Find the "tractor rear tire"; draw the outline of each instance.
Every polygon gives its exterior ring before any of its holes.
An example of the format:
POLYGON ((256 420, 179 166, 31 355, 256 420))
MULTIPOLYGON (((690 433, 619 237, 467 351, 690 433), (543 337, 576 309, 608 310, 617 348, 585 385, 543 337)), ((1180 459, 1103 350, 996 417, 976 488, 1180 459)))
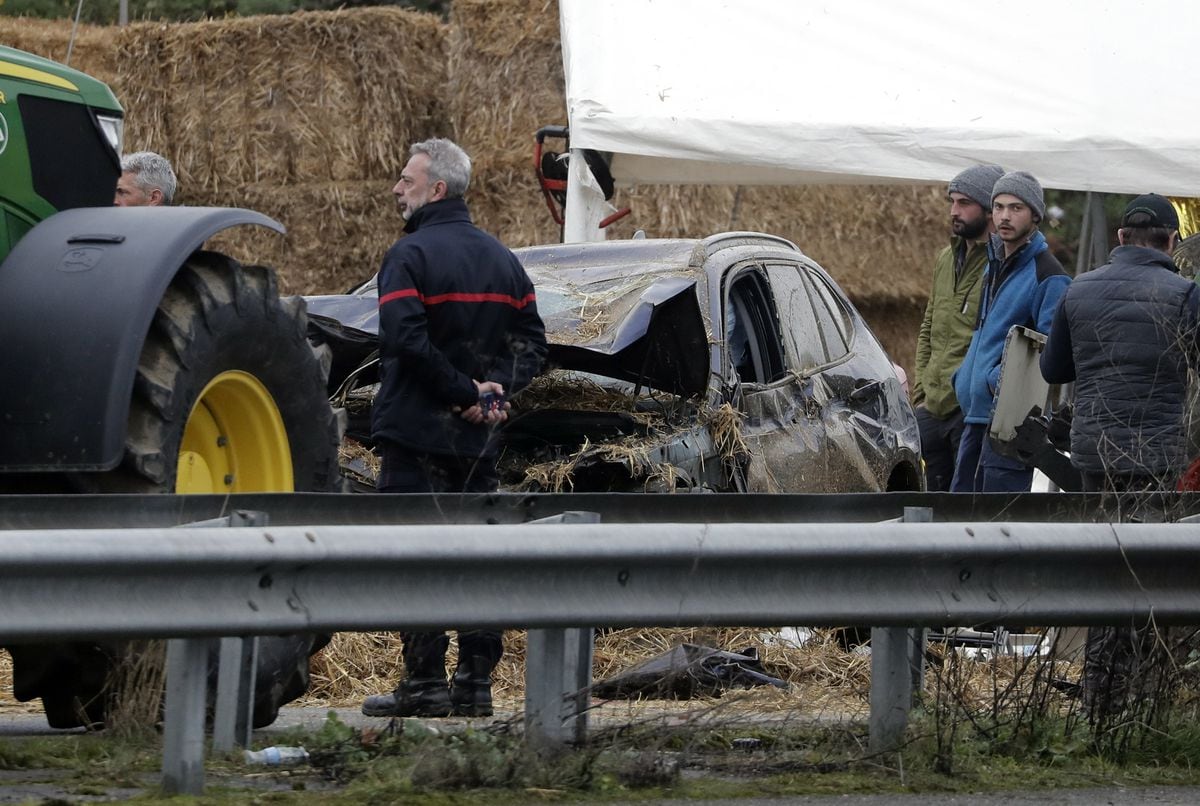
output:
MULTIPOLYGON (((243 266, 223 254, 197 251, 183 264, 160 302, 141 353, 131 401, 124 458, 118 467, 105 474, 79 474, 74 481, 83 491, 111 493, 219 493, 285 491, 339 492, 343 487, 337 460, 343 420, 330 406, 325 393, 329 362, 308 340, 304 304, 300 298, 280 298, 272 271, 261 266, 243 266)), ((12 646, 14 689, 22 700, 41 695, 50 725, 61 728, 103 722, 112 692, 105 690, 121 646, 108 642, 12 646)), ((308 688, 308 657, 327 642, 328 637, 308 634, 260 638, 260 685, 256 687, 256 727, 308 688)))
POLYGON ((95 491, 141 493, 299 491, 335 492, 343 490, 337 457, 342 427, 324 392, 329 365, 308 342, 303 300, 279 297, 272 272, 263 266, 244 266, 218 253, 197 252, 183 265, 161 301, 142 351, 131 402, 124 460, 114 472, 79 478, 100 488, 95 491), (236 417, 247 404, 277 407, 281 430, 254 433, 258 422, 238 423, 236 417), (282 482, 277 468, 259 466, 267 459, 290 456, 290 483, 282 482), (205 424, 234 428, 234 432, 206 441, 205 424), (212 442, 189 452, 185 440, 212 442), (259 401, 255 390, 267 392, 269 400, 259 401), (244 444, 247 432, 255 438, 255 444, 244 444), (220 394, 222 379, 231 392, 220 394), (190 458, 194 468, 180 472, 190 458), (288 448, 275 443, 281 435, 288 448), (195 463, 210 466, 198 472, 195 463))

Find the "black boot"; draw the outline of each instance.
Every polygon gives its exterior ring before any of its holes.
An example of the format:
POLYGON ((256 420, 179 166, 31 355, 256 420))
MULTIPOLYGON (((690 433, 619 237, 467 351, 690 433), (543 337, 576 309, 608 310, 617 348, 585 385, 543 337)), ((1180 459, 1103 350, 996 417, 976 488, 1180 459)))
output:
POLYGON ((449 697, 453 712, 457 716, 477 717, 482 716, 491 716, 493 712, 491 688, 491 673, 495 664, 487 657, 473 656, 460 661, 452 680, 449 697))
POLYGON ((405 678, 392 693, 368 696, 364 701, 361 710, 364 715, 380 717, 396 716, 401 717, 445 717, 451 715, 452 707, 445 677, 432 677, 430 678, 405 678))
POLYGON ((445 656, 449 638, 443 633, 402 633, 402 638, 405 678, 392 693, 369 696, 362 704, 362 714, 370 716, 390 716, 447 717, 452 711, 445 673, 445 656))

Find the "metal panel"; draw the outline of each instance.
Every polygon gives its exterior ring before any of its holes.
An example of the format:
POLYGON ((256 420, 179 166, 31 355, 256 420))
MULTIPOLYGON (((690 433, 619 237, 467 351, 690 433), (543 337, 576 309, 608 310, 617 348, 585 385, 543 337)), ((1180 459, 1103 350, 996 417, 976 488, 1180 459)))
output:
MULTIPOLYGON (((907 720, 914 692, 919 692, 923 681, 925 630, 899 627, 876 627, 871 630, 871 669, 869 745, 872 752, 891 751, 899 746, 907 726, 907 720)), ((929 508, 906 507, 901 521, 907 523, 930 523, 934 514, 929 508)))
POLYGON ((4 642, 85 637, 219 636, 336 630, 474 628, 556 628, 577 626, 816 625, 936 626, 990 622, 1054 625, 1111 624, 1151 616, 1163 624, 1200 621, 1200 526, 1189 524, 875 524, 695 524, 492 526, 356 526, 0 532, 0 639, 4 642))
MULTIPOLYGON (((525 734, 532 742, 553 746, 572 741, 582 743, 587 737, 587 721, 593 652, 593 629, 589 627, 531 630, 527 635, 525 685, 525 734)), ((536 521, 536 525, 600 523, 599 515, 591 512, 570 511, 536 521)))
MULTIPOLYGON (((873 522, 898 518, 907 506, 933 507, 937 522, 996 521, 1047 521, 1062 522, 1118 520, 1117 499, 1096 494, 977 494, 899 492, 870 494, 720 494, 650 495, 639 493, 474 494, 448 495, 401 494, 345 495, 315 493, 212 495, 48 495, 32 496, 0 495, 0 529, 29 529, 173 526, 227 515, 234 509, 266 511, 275 525, 338 524, 519 524, 572 509, 599 512, 605 523, 844 523, 873 522)), ((1138 512, 1157 511, 1166 520, 1200 512, 1200 495, 1172 494, 1139 500, 1138 512)))
POLYGON ((164 721, 162 786, 167 794, 202 794, 204 785, 204 736, 208 653, 212 642, 204 639, 169 640, 167 652, 167 686, 164 721))
POLYGON ((255 224, 283 232, 282 225, 259 213, 237 209, 176 207, 108 208, 69 209, 44 220, 23 237, 0 267, 0 296, 7 304, 0 322, 0 377, 21 380, 0 386, 0 412, 6 426, 0 430, 0 471, 32 470, 108 470, 122 457, 130 397, 137 364, 149 326, 161 298, 184 260, 216 232, 240 224, 255 224))

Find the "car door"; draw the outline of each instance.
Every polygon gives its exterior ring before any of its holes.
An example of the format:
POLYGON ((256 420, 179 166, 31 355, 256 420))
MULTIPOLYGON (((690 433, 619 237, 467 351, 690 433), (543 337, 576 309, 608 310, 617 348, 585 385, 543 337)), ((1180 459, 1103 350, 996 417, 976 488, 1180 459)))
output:
MULTIPOLYGON (((824 425, 812 400, 811 383, 795 370, 801 360, 795 353, 797 340, 792 330, 780 326, 793 318, 789 289, 774 287, 761 264, 751 263, 736 266, 725 273, 723 306, 724 332, 724 371, 735 390, 733 395, 743 416, 742 435, 752 455, 738 486, 752 492, 815 492, 825 490, 824 425)), ((812 343, 801 338, 799 344, 812 343)))
POLYGON ((886 441, 890 430, 883 425, 886 402, 886 374, 892 370, 855 353, 855 343, 865 344, 874 338, 864 332, 858 340, 853 330, 852 320, 843 303, 822 275, 805 265, 798 268, 810 292, 809 296, 827 360, 814 376, 815 392, 821 400, 823 421, 826 435, 825 455, 830 481, 840 491, 880 491, 886 478, 884 454, 892 448, 886 441))

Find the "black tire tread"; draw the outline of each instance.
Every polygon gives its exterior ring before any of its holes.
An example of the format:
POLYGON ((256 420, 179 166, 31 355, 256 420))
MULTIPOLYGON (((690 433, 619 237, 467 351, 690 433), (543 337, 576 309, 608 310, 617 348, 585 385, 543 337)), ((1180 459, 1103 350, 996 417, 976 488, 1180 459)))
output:
POLYGON ((229 323, 231 310, 254 338, 278 340, 289 359, 288 379, 271 390, 284 417, 293 451, 297 491, 340 491, 342 486, 336 460, 344 421, 323 397, 329 362, 308 342, 306 314, 302 298, 279 297, 273 272, 264 266, 242 265, 221 253, 195 252, 181 268, 162 299, 144 343, 131 400, 125 458, 118 470, 97 478, 98 486, 109 491, 144 492, 169 492, 173 489, 178 438, 201 382, 187 383, 187 377, 210 359, 213 348, 228 343, 221 329, 229 323))
MULTIPOLYGON (((308 339, 305 307, 302 298, 280 298, 273 271, 263 266, 244 266, 220 253, 197 251, 180 268, 160 302, 143 346, 132 392, 124 458, 115 470, 101 474, 79 474, 75 486, 91 492, 172 493, 178 449, 186 419, 197 396, 210 379, 226 369, 242 369, 255 375, 268 388, 280 409, 291 446, 297 491, 342 491, 337 455, 344 426, 344 413, 331 407, 324 394, 330 362, 308 339)), ((77 642, 14 650, 14 679, 20 679, 23 698, 41 696, 51 725, 61 727, 102 722, 106 703, 102 692, 111 660, 96 644, 77 642)), ((255 698, 256 725, 271 721, 281 705, 304 692, 308 683, 308 655, 323 642, 323 636, 299 635, 264 638, 263 648, 277 647, 259 671, 271 681, 255 698)))

